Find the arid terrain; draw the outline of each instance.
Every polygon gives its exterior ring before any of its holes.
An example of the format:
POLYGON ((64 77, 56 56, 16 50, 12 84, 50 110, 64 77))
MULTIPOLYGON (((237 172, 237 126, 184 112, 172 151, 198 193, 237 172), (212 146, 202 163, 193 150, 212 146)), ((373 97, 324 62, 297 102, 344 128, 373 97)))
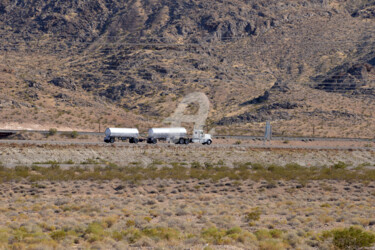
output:
POLYGON ((220 145, 202 146, 190 145, 186 147, 166 144, 135 146, 123 143, 116 143, 110 146, 86 145, 10 144, 2 143, 0 159, 0 246, 5 248, 28 249, 85 249, 89 248, 102 249, 150 248, 165 249, 324 249, 371 246, 375 243, 375 171, 374 152, 371 147, 363 150, 337 150, 252 148, 244 142, 231 144, 227 142, 220 145), (346 238, 345 245, 340 244, 346 238))
POLYGON ((292 249, 375 249, 375 0, 74 0, 0 0, 0 249, 258 249, 269 250, 292 249), (143 139, 150 127, 178 126, 169 118, 181 111, 176 117, 185 116, 189 118, 181 123, 191 135, 197 113, 205 132, 212 134, 213 145, 198 144, 180 145, 160 142, 156 145, 115 141, 114 145, 103 142, 105 128, 124 127, 138 128, 143 139), (273 141, 263 141, 267 120, 272 127, 273 141), (185 110, 175 109, 192 93, 200 97, 184 104, 185 110), (208 117, 200 112, 200 99, 208 117))
POLYGON ((74 140, 67 138, 63 140, 59 138, 51 139, 50 143, 46 142, 41 144, 36 140, 34 144, 27 141, 3 143, 0 142, 0 161, 6 166, 13 167, 19 165, 31 166, 36 162, 40 163, 52 161, 59 162, 72 162, 76 164, 93 161, 106 161, 114 163, 120 166, 135 164, 145 167, 155 161, 168 163, 181 162, 188 164, 194 162, 207 163, 222 161, 231 168, 237 162, 254 162, 264 164, 280 164, 297 163, 303 166, 321 166, 333 164, 342 161, 353 166, 364 164, 375 165, 375 159, 374 142, 329 142, 322 142, 314 141, 310 142, 292 141, 274 141, 268 142, 248 140, 234 140, 218 139, 210 146, 192 144, 187 146, 164 143, 153 145, 142 143, 137 145, 121 142, 113 144, 107 144, 100 142, 102 138, 94 140, 80 139, 74 140), (55 141, 58 144, 52 145, 55 141))
POLYGON ((303 187, 292 181, 279 181, 273 184, 263 181, 232 181, 225 179, 216 182, 192 179, 183 181, 165 180, 154 180, 131 184, 121 181, 84 181, 44 182, 32 183, 25 181, 0 184, 1 199, 0 203, 1 215, 0 244, 18 247, 67 248, 123 249, 130 247, 154 247, 180 249, 224 248, 269 249, 328 249, 331 244, 330 240, 322 237, 324 231, 356 225, 369 230, 375 230, 375 213, 373 207, 375 200, 375 182, 365 184, 340 181, 314 181, 303 187))
POLYGON ((34 128, 87 131, 97 130, 100 123, 102 127, 137 127, 146 129, 154 125, 161 126, 163 119, 170 115, 185 95, 196 91, 206 93, 211 103, 207 128, 215 127, 218 134, 261 134, 266 120, 272 121, 275 133, 281 135, 330 136, 374 138, 374 83, 375 79, 374 28, 374 0, 298 0, 294 1, 266 0, 205 1, 197 0, 158 0, 74 1, 0 1, 0 111, 0 128, 12 128, 29 129, 34 128))

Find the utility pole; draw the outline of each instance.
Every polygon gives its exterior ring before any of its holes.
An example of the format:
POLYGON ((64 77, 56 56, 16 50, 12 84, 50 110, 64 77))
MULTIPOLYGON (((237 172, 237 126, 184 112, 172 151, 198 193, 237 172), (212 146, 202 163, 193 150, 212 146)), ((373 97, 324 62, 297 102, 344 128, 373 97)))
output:
POLYGON ((272 128, 269 120, 268 122, 267 120, 266 125, 265 132, 264 141, 270 141, 272 138, 272 130, 271 130, 272 128))
POLYGON ((313 131, 312 134, 313 132, 313 137, 315 137, 315 124, 311 125, 314 127, 312 127, 313 131))

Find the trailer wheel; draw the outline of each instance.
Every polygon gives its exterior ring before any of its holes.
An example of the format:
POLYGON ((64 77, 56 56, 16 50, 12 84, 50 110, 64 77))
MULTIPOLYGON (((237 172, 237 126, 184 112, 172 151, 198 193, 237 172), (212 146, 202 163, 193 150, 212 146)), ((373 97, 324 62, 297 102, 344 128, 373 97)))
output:
POLYGON ((133 143, 137 144, 139 142, 138 138, 134 138, 133 141, 133 143))
POLYGON ((180 138, 178 142, 180 144, 184 144, 185 142, 184 138, 180 138))
POLYGON ((206 143, 207 145, 211 145, 212 141, 213 140, 208 140, 206 143))
POLYGON ((110 138, 110 143, 114 143, 115 142, 115 138, 111 137, 113 138, 110 138))
POLYGON ((190 140, 189 139, 185 139, 185 143, 187 146, 190 142, 190 140))
POLYGON ((156 144, 157 143, 157 139, 153 138, 152 141, 153 144, 156 144))

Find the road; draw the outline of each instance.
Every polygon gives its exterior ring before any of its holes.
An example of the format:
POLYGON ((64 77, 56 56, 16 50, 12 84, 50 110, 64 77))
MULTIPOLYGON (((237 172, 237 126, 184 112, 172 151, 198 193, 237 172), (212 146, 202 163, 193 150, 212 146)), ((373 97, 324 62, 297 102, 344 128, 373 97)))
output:
MULTIPOLYGON (((322 137, 293 137, 287 136, 283 137, 275 136, 271 139, 278 141, 344 141, 367 142, 375 142, 375 138, 348 138, 340 137, 342 138, 322 137)), ((235 135, 214 135, 213 138, 237 139, 240 140, 263 140, 264 137, 260 136, 235 135)), ((2 134, 6 135, 19 133, 24 132, 47 134, 50 132, 46 130, 0 130, 0 135, 2 134)), ((103 136, 104 138, 104 132, 96 132, 78 131, 77 133, 80 135, 84 135, 103 136)), ((70 133, 73 131, 58 131, 55 133, 59 134, 70 133)), ((147 135, 140 135, 143 137, 147 137, 147 135)))
POLYGON ((249 143, 241 145, 223 144, 216 144, 214 143, 210 145, 194 144, 184 145, 180 145, 165 143, 159 143, 156 145, 144 143, 130 144, 127 142, 117 142, 113 144, 101 142, 70 141, 54 141, 32 140, 0 140, 0 145, 10 145, 14 144, 21 145, 42 145, 79 146, 83 146, 118 147, 130 147, 134 148, 153 147, 167 147, 190 148, 222 148, 245 149, 298 149, 321 150, 352 150, 371 151, 375 151, 375 148, 371 147, 340 146, 328 146, 306 145, 272 145, 267 142, 260 144, 262 145, 249 143))

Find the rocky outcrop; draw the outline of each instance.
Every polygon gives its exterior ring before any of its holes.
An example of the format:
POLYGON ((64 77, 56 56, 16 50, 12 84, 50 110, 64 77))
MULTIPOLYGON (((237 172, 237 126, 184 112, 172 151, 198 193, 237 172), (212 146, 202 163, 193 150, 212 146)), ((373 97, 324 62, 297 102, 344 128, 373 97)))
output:
POLYGON ((375 6, 372 6, 359 10, 352 14, 353 17, 358 17, 366 19, 375 19, 375 6))
POLYGON ((53 79, 49 82, 58 87, 59 87, 72 90, 75 91, 77 88, 74 82, 70 79, 68 79, 64 77, 58 77, 53 79))
POLYGON ((344 92, 358 90, 363 86, 375 84, 375 67, 369 63, 360 63, 352 66, 347 70, 336 73, 330 77, 317 84, 314 88, 324 90, 330 92, 344 92))
POLYGON ((279 120, 288 120, 292 119, 292 115, 287 112, 287 110, 294 109, 301 106, 296 103, 284 102, 282 103, 275 103, 268 105, 263 106, 259 108, 254 112, 246 112, 242 114, 235 116, 229 117, 225 117, 218 121, 216 125, 229 125, 235 123, 263 122, 268 120, 272 121, 279 120))
POLYGON ((288 114, 289 107, 284 105, 282 100, 270 100, 274 90, 282 95, 293 89, 292 85, 309 83, 317 89, 334 92, 351 92, 360 95, 373 87, 372 59, 374 54, 374 22, 366 22, 362 19, 373 18, 373 0, 339 0, 326 1, 284 0, 226 0, 222 1, 182 0, 117 0, 111 1, 97 0, 87 1, 83 0, 67 1, 58 0, 44 1, 9 0, 0 2, 0 44, 10 60, 5 60, 2 66, 13 70, 4 72, 7 78, 33 79, 34 82, 26 82, 32 91, 17 97, 28 99, 54 97, 57 102, 73 102, 50 93, 49 84, 61 88, 59 92, 69 95, 69 91, 83 91, 121 107, 137 108, 140 114, 160 114, 167 115, 182 96, 194 91, 204 92, 210 98, 216 117, 223 117, 237 108, 257 104, 264 106, 255 113, 227 119, 257 120, 274 119, 291 119, 288 114), (46 63, 41 58, 36 65, 32 62, 33 56, 46 57, 46 63), (165 101, 171 102, 168 108, 162 105, 165 101), (146 96, 148 105, 142 104, 146 96), (21 64, 24 56, 29 59, 21 64))

